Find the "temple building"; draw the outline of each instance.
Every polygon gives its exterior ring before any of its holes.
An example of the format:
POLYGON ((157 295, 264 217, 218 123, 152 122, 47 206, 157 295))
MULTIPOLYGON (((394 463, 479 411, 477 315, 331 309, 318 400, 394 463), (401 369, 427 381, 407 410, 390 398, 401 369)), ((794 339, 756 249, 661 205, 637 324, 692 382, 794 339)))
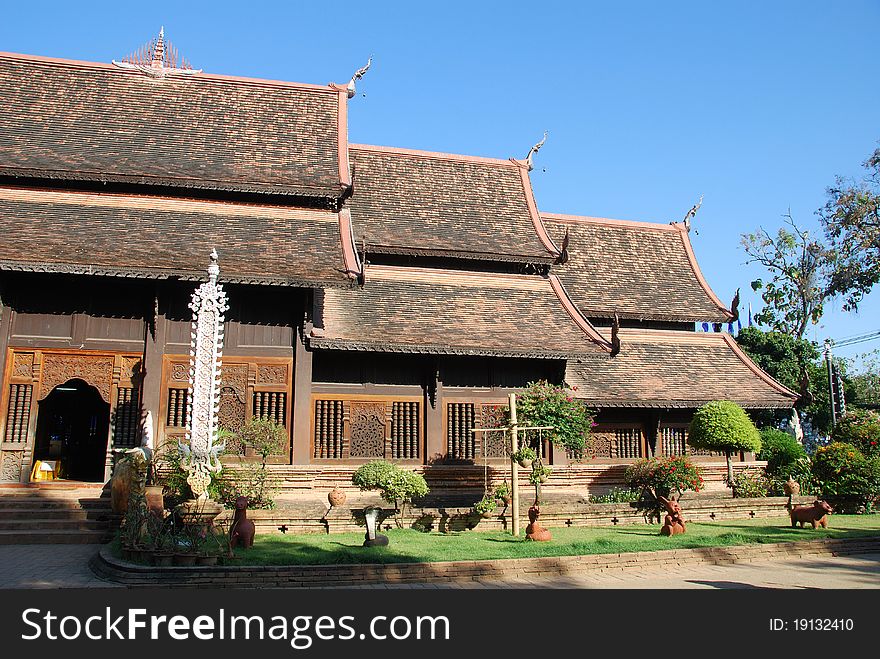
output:
MULTIPOLYGON (((343 481, 362 462, 380 457, 420 468, 442 489, 481 476, 483 461, 504 464, 504 445, 470 430, 499 422, 509 393, 539 379, 568 384, 599 416, 585 456, 547 452, 555 468, 548 486, 605 487, 613 470, 639 457, 687 452, 686 427, 695 408, 711 399, 731 399, 750 409, 791 407, 798 397, 760 370, 727 334, 695 332, 697 323, 726 323, 736 316, 714 294, 700 272, 685 224, 657 224, 540 213, 528 177, 535 148, 525 160, 487 158, 348 143, 348 107, 359 72, 349 84, 313 85, 201 73, 178 61, 162 34, 140 54, 118 63, 90 63, 0 52, 0 366, 0 483, 27 483, 35 460, 58 461, 64 479, 100 483, 109 478, 115 454, 140 443, 143 414, 151 412, 158 444, 183 438, 187 421, 191 313, 187 305, 216 248, 228 302, 222 368, 220 424, 233 431, 252 417, 272 418, 288 429, 289 445, 270 461, 287 488, 318 489, 343 481)), ((246 448, 229 444, 227 456, 249 458, 246 448)))

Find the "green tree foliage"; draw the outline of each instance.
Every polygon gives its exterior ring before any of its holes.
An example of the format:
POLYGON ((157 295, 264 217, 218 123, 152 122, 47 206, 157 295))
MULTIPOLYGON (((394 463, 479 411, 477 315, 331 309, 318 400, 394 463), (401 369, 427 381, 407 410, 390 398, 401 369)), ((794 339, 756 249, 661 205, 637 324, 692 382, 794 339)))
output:
POLYGON ((810 324, 817 324, 822 315, 825 301, 834 294, 831 286, 832 256, 823 243, 808 231, 797 226, 788 213, 785 223, 789 226, 779 228, 774 236, 760 226, 756 232, 741 235, 741 244, 749 258, 748 263, 756 263, 764 267, 772 277, 767 281, 759 279, 752 282, 752 289, 760 292, 765 307, 754 317, 758 323, 797 338, 802 338, 810 324))
MULTIPOLYGON (((827 370, 824 360, 815 343, 777 331, 763 331, 755 327, 742 328, 736 338, 737 343, 755 363, 772 377, 796 393, 804 394, 804 383, 809 396, 800 399, 795 405, 809 420, 814 429, 827 434, 831 429, 830 399, 827 370)), ((852 385, 846 374, 846 363, 840 362, 847 401, 854 395, 852 385)), ((774 414, 761 419, 761 423, 771 424, 778 419, 774 414)))
POLYGON ((689 428, 688 442, 694 447, 710 450, 723 451, 727 461, 728 483, 733 483, 733 472, 730 454, 735 451, 759 452, 761 448, 761 437, 753 422, 742 408, 734 402, 721 400, 707 403, 700 407, 695 413, 689 428))
POLYGON ((641 492, 646 490, 655 498, 661 496, 668 497, 674 492, 680 494, 685 491, 700 491, 704 484, 700 469, 687 456, 670 456, 659 458, 646 458, 638 460, 627 467, 624 477, 626 484, 632 491, 641 492))
POLYGON ((857 448, 865 455, 871 457, 880 455, 880 414, 872 410, 865 410, 853 408, 849 410, 843 418, 839 420, 832 433, 831 437, 833 441, 851 444, 857 448))
MULTIPOLYGON (((516 396, 517 404, 517 419, 520 426, 552 426, 554 430, 545 432, 544 436, 557 446, 561 447, 574 454, 580 454, 583 450, 592 426, 595 412, 587 407, 573 396, 573 391, 565 387, 552 384, 546 381, 537 381, 529 384, 525 390, 516 396)), ((529 435, 537 441, 537 433, 529 435)))
POLYGON ((834 442, 818 449, 812 461, 812 473, 819 486, 822 496, 839 503, 854 502, 861 505, 868 504, 880 494, 880 458, 868 458, 854 445, 841 442, 834 442))
POLYGON ((415 498, 427 496, 429 489, 423 476, 415 472, 400 467, 392 463, 382 460, 374 460, 359 467, 352 475, 352 483, 357 486, 363 491, 378 490, 383 500, 394 505, 398 512, 402 512, 406 504, 411 503, 415 498))
POLYGON ((836 183, 827 190, 829 200, 820 212, 820 217, 830 244, 833 257, 833 269, 830 288, 833 293, 844 296, 844 309, 855 310, 863 298, 880 279, 880 148, 877 148, 863 164, 867 172, 862 181, 852 181, 838 177, 836 183))
POLYGON ((761 451, 756 455, 757 459, 767 461, 767 474, 771 477, 787 477, 791 472, 796 462, 807 457, 804 447, 789 433, 773 428, 765 428, 760 431, 761 441, 761 451))

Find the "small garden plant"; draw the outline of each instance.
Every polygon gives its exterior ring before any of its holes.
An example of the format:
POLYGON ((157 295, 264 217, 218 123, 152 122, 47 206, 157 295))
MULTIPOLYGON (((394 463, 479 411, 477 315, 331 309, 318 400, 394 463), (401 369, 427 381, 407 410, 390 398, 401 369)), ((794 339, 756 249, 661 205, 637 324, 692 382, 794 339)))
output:
POLYGON ((415 472, 404 469, 392 463, 382 460, 374 460, 363 465, 354 472, 352 478, 352 483, 363 491, 375 490, 379 492, 381 496, 386 502, 394 504, 397 513, 395 517, 397 525, 401 526, 400 517, 406 504, 412 503, 413 499, 426 496, 430 490, 423 476, 415 472))

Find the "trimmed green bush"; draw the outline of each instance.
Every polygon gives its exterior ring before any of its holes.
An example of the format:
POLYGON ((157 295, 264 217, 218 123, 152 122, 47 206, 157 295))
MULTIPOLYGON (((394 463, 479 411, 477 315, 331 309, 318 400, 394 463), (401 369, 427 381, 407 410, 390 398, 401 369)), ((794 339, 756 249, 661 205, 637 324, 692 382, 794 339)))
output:
POLYGON ((837 423, 831 435, 832 441, 852 444, 856 447, 866 456, 875 456, 880 455, 880 414, 873 410, 853 409, 845 414, 837 423))
POLYGON ((688 441, 693 447, 724 452, 727 462, 728 482, 733 483, 733 472, 731 460, 731 452, 744 451, 758 453, 761 449, 761 437, 753 422, 742 408, 734 402, 721 400, 706 403, 697 410, 690 425, 688 441))
POLYGON ((415 498, 427 495, 429 489, 423 476, 394 464, 383 460, 374 460, 359 467, 353 474, 351 482, 363 491, 372 490, 378 490, 381 496, 386 502, 394 504, 398 509, 415 498))
POLYGON ((791 434, 775 428, 765 428, 760 431, 761 443, 761 448, 757 456, 757 460, 767 460, 767 473, 771 478, 779 476, 787 477, 792 465, 806 456, 806 451, 791 434))
POLYGON ((745 470, 736 474, 730 485, 736 498, 758 498, 768 496, 771 486, 771 482, 767 477, 763 470, 745 470))
POLYGON ((857 447, 851 444, 839 442, 833 442, 827 446, 819 448, 813 458, 812 473, 818 484, 822 496, 837 504, 860 505, 869 505, 880 493, 880 458, 866 458, 857 447))

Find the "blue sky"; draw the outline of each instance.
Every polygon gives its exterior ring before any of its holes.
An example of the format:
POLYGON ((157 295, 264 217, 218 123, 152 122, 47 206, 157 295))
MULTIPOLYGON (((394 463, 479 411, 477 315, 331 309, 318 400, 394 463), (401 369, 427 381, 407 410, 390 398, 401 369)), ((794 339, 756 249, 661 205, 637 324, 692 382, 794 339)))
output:
MULTIPOLYGON (((701 194, 706 195, 691 237, 704 274, 724 302, 741 286, 744 305, 760 306, 748 283, 762 273, 745 265, 738 235, 760 225, 774 231, 789 208, 797 222, 813 228, 827 188, 837 175, 861 176, 861 164, 880 141, 880 92, 876 48, 880 1, 855 2, 536 2, 352 3, 347 2, 9 3, 0 22, 0 50, 106 62, 124 56, 155 36, 160 24, 182 54, 204 71, 316 83, 343 82, 373 54, 374 64, 350 105, 350 141, 499 157, 523 157, 545 129, 551 133, 531 176, 541 210, 659 222, 681 219, 701 194)), ((867 299, 858 315, 841 313, 834 302, 810 338, 842 337, 880 329, 880 291, 867 299)), ((880 341, 839 351, 845 355, 880 347, 880 341)))

